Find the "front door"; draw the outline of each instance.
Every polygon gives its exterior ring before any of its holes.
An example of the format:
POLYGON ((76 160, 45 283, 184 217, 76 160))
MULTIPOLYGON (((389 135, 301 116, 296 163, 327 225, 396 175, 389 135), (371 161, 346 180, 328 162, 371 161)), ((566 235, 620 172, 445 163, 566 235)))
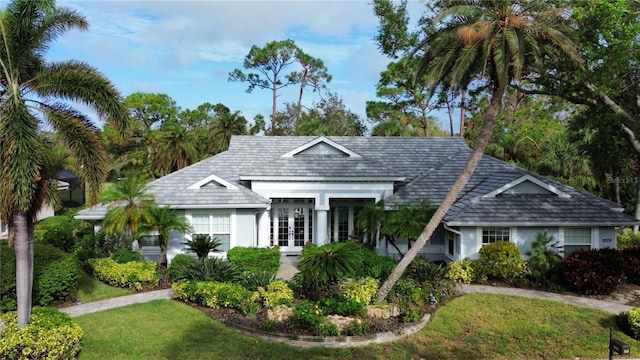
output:
POLYGON ((313 207, 306 204, 278 204, 273 206, 273 221, 272 226, 274 243, 277 243, 280 247, 281 251, 288 252, 300 252, 307 241, 312 241, 313 207))

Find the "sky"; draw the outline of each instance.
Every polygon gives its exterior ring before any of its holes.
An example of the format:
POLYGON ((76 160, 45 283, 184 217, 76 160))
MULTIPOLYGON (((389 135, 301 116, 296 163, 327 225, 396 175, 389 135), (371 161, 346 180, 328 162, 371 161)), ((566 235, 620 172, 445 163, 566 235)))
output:
MULTIPOLYGON (((390 60, 380 53, 373 39, 378 30, 378 21, 369 0, 315 1, 177 1, 121 1, 59 0, 57 5, 71 8, 85 16, 89 24, 88 31, 71 31, 64 33, 50 48, 46 58, 53 61, 73 59, 84 61, 95 67, 112 81, 124 97, 135 92, 163 93, 169 95, 183 109, 193 109, 206 102, 224 104, 233 111, 239 110, 251 123, 255 115, 262 114, 268 121, 271 110, 271 94, 269 90, 256 89, 251 93, 246 93, 247 83, 228 82, 228 73, 238 68, 246 72, 242 64, 252 45, 263 46, 270 41, 292 39, 306 53, 324 61, 333 80, 328 84, 329 90, 340 95, 348 108, 364 120, 366 100, 376 100, 375 89, 380 74, 390 60)), ((280 94, 278 105, 281 109, 283 101, 297 101, 297 89, 292 87, 280 94)), ((416 18, 422 12, 423 4, 413 0, 409 5, 416 18)), ((304 98, 306 106, 320 99, 317 94, 307 93, 304 98)), ((97 125, 103 124, 94 115, 97 125)))

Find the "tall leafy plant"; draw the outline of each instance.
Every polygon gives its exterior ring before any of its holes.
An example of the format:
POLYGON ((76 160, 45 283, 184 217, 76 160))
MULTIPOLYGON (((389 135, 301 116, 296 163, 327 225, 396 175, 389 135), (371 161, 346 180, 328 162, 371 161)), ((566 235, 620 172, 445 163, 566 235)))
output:
POLYGON ((313 246, 306 247, 301 254, 301 259, 298 266, 304 280, 324 285, 329 285, 337 283, 338 279, 354 274, 359 261, 359 244, 353 242, 335 243, 324 245, 319 247, 313 246))
POLYGON ((192 239, 188 239, 183 243, 186 247, 186 249, 196 254, 197 258, 201 260, 207 257, 210 252, 218 252, 221 245, 222 247, 222 242, 217 238, 212 238, 207 234, 193 234, 192 239))

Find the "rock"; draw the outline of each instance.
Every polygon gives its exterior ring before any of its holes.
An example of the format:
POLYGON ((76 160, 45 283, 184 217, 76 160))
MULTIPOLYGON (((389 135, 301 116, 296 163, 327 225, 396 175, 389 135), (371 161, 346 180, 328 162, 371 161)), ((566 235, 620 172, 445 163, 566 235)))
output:
POLYGON ((282 322, 289 320, 293 317, 293 309, 284 305, 279 305, 274 308, 267 310, 267 319, 271 321, 282 322))
POLYGON ((327 318, 328 323, 336 325, 341 331, 345 331, 350 323, 355 320, 359 323, 360 325, 361 321, 360 319, 355 319, 350 317, 346 317, 337 315, 331 315, 327 316, 327 318))
POLYGON ((366 307, 367 313, 367 317, 374 319, 376 318, 387 319, 391 317, 399 316, 400 312, 397 306, 393 305, 370 305, 366 307))
POLYGON ((4 328, 4 323, 2 319, 0 317, 0 337, 2 337, 2 331, 4 328))

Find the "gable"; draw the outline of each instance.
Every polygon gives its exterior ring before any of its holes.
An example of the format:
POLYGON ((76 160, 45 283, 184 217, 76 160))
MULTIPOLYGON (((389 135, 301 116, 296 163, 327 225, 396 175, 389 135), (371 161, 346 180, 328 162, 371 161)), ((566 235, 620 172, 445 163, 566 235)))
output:
POLYGON ((339 144, 323 136, 321 136, 281 156, 283 158, 289 158, 308 155, 323 156, 338 156, 352 158, 362 158, 362 156, 339 144))
POLYGON ((554 195, 561 198, 571 198, 571 196, 557 188, 535 177, 530 174, 526 174, 482 196, 482 198, 488 198, 509 195, 554 195))
POLYGON ((200 189, 206 187, 221 187, 225 188, 229 190, 238 190, 238 187, 234 185, 215 175, 211 175, 195 183, 188 187, 188 189, 193 190, 200 189))
POLYGON ((529 195, 533 194, 542 195, 553 195, 553 192, 534 183, 528 180, 526 180, 504 191, 499 195, 529 195))

